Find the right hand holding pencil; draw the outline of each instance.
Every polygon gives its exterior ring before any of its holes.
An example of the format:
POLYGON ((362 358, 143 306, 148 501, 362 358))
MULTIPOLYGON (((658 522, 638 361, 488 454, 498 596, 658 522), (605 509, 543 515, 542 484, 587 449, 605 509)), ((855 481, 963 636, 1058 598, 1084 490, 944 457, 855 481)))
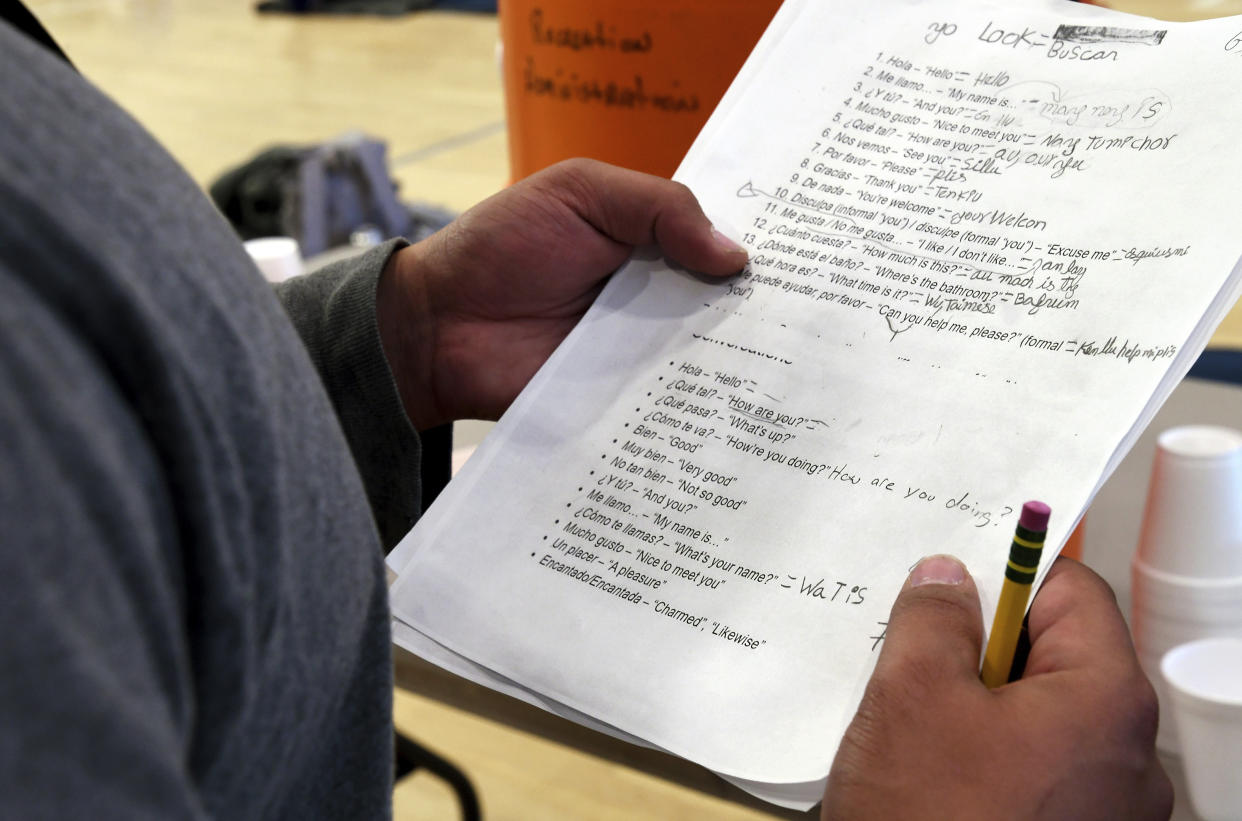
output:
POLYGON ((914 818, 1040 820, 1083 819, 1168 819, 1172 811, 1173 789, 1155 753, 1157 699, 1138 662, 1125 624, 1108 584, 1083 565, 1065 558, 1057 560, 1029 610, 1031 648, 1023 676, 992 691, 979 680, 983 625, 976 586, 963 566, 949 556, 926 558, 914 569, 893 606, 883 648, 857 713, 843 739, 828 781, 822 812, 824 821, 914 818))

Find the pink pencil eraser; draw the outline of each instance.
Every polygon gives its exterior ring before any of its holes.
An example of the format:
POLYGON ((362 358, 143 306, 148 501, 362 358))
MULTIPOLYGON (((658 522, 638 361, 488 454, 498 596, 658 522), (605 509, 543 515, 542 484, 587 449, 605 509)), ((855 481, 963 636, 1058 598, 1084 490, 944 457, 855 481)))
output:
POLYGON ((1051 511, 1048 505, 1039 501, 1028 501, 1023 506, 1018 524, 1025 529, 1034 532, 1042 532, 1046 531, 1051 511))

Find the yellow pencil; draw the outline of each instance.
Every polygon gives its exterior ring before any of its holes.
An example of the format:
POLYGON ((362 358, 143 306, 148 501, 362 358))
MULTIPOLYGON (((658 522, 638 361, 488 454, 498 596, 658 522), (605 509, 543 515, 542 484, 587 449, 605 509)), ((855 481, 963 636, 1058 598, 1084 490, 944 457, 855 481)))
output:
POLYGON ((990 688, 1001 686, 1009 680, 1016 647, 1020 634, 1032 585, 1038 568, 1050 514, 1050 506, 1038 501, 1029 501, 1024 504, 1011 546, 1005 576, 983 662, 981 676, 983 683, 990 688))

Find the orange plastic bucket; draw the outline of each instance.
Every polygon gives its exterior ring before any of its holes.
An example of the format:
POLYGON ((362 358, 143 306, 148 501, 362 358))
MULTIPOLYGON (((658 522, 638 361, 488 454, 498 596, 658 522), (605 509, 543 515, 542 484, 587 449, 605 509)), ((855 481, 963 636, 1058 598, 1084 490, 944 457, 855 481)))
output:
POLYGON ((499 0, 499 12, 511 175, 516 180, 562 159, 585 156, 663 176, 671 175, 781 3, 775 0, 499 0))
POLYGON ((1084 558, 1084 548, 1086 519, 1085 515, 1073 530, 1059 554, 1076 560, 1081 562, 1084 558))

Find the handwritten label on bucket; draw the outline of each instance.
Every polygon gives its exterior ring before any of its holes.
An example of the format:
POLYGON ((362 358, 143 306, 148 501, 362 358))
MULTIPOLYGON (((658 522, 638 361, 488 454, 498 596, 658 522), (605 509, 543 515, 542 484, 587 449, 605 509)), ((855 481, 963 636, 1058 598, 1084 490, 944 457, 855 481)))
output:
POLYGON ((501 3, 501 29, 511 165, 515 180, 567 157, 584 156, 670 177, 776 10, 777 0, 733 0, 729 2, 582 2, 578 0, 545 0, 535 3, 518 1, 501 3))

